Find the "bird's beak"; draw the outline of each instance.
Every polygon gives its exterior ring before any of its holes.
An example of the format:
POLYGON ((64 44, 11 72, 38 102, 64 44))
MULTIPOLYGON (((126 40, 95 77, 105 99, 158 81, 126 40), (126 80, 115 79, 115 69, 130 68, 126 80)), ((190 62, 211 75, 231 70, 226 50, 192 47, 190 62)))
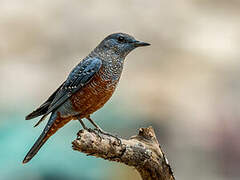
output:
POLYGON ((149 43, 138 41, 134 41, 133 43, 135 47, 147 46, 151 45, 149 43))

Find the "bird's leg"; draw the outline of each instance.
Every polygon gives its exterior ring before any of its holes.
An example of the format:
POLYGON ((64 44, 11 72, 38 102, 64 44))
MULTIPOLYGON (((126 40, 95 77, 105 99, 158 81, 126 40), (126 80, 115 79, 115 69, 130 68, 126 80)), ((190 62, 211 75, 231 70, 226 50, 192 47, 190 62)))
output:
POLYGON ((120 145, 122 144, 120 139, 115 135, 109 134, 111 133, 106 132, 99 127, 90 117, 90 114, 87 118, 86 116, 87 121, 88 119, 89 121, 96 129, 96 130, 102 134, 116 138, 120 145))
POLYGON ((79 119, 79 121, 81 125, 83 128, 83 129, 87 130, 88 129, 85 125, 81 119, 79 119))
POLYGON ((81 118, 79 117, 77 117, 78 120, 83 128, 83 129, 88 130, 88 129, 84 123, 83 122, 81 118))
MULTIPOLYGON (((77 117, 77 118, 84 130, 86 130, 90 132, 94 132, 95 131, 90 128, 87 128, 82 119, 78 116, 77 117)), ((98 133, 99 138, 102 139, 102 138, 98 133)))

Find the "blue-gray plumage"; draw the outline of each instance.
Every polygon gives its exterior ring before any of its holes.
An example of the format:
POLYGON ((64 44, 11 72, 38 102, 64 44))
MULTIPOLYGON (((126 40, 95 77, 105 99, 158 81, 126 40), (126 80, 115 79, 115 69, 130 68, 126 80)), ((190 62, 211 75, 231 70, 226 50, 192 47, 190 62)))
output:
POLYGON ((88 119, 98 130, 99 132, 104 133, 101 129, 90 117, 90 115, 102 107, 109 99, 112 95, 118 83, 122 72, 124 60, 128 53, 137 47, 150 45, 150 44, 138 41, 130 35, 122 33, 116 33, 108 36, 85 58, 72 70, 67 79, 41 106, 26 117, 26 120, 32 119, 41 115, 42 117, 35 126, 36 126, 45 119, 47 115, 51 113, 50 118, 42 133, 28 153, 22 163, 26 163, 31 160, 34 155, 38 152, 41 147, 47 140, 53 134, 64 125, 71 120, 78 119, 84 128, 86 128, 82 120, 84 118, 88 119))

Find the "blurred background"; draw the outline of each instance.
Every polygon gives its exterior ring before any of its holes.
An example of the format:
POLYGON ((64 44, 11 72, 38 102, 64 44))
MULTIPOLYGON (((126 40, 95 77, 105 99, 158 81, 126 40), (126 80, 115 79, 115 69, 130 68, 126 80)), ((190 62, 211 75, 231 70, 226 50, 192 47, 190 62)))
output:
POLYGON ((71 149, 71 142, 76 138, 76 134, 81 127, 79 122, 73 121, 56 133, 43 147, 37 155, 29 164, 23 166, 21 162, 27 152, 41 132, 46 122, 34 129, 33 126, 37 120, 25 121, 24 117, 44 101, 65 79, 73 67, 83 58, 107 35, 114 32, 126 32, 141 40, 151 43, 150 47, 135 50, 127 57, 123 74, 117 90, 111 100, 93 116, 99 125, 108 131, 126 137, 136 134, 138 128, 152 125, 165 152, 178 180, 237 180, 240 176, 240 133, 239 129, 240 107, 239 103, 240 95, 240 0, 186 0, 182 1, 154 0, 124 0, 120 1, 110 0, 102 1, 50 0, 38 0, 34 1, 26 0, 0 0, 0 96, 0 180, 56 180, 74 179, 89 180, 120 180, 124 179, 139 180, 139 176, 135 170, 117 163, 109 162, 82 154, 71 149))

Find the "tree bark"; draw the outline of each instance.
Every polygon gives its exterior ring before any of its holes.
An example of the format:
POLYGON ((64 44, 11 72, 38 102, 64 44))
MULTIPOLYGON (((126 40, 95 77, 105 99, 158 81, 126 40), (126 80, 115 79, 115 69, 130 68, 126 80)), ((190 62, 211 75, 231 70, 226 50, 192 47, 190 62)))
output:
POLYGON ((125 164, 129 166, 133 166, 140 174, 143 180, 175 180, 173 173, 169 164, 158 142, 154 131, 152 127, 146 128, 140 128, 138 134, 138 135, 133 136, 129 139, 121 139, 121 144, 116 138, 106 135, 99 134, 92 130, 79 130, 77 139, 72 142, 73 146, 73 149, 84 153, 93 156, 102 158, 106 160, 119 162, 125 164))

